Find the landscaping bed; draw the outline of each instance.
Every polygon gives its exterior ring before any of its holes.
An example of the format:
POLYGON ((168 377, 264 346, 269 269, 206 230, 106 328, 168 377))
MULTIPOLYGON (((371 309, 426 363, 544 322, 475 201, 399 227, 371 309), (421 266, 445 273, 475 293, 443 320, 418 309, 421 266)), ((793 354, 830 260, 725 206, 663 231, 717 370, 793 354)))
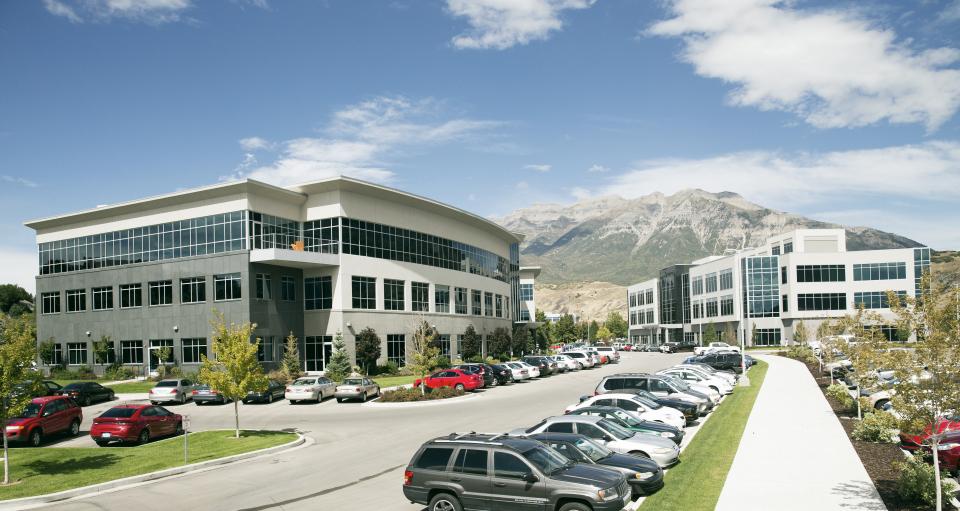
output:
POLYGON ((398 403, 411 402, 432 401, 457 397, 465 395, 465 391, 459 391, 452 388, 444 388, 429 390, 425 394, 418 388, 405 388, 384 392, 377 401, 383 403, 398 403))

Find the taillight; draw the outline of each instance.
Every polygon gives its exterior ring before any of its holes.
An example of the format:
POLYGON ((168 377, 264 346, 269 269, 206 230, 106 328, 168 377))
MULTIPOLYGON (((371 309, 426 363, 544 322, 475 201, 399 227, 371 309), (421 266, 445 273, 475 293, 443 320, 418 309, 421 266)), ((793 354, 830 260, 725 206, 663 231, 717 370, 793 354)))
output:
POLYGON ((404 478, 403 485, 406 486, 410 486, 412 483, 413 476, 413 472, 407 469, 404 473, 404 478))
POLYGON ((190 393, 193 395, 199 394, 198 393, 198 391, 196 390, 194 390, 190 393))

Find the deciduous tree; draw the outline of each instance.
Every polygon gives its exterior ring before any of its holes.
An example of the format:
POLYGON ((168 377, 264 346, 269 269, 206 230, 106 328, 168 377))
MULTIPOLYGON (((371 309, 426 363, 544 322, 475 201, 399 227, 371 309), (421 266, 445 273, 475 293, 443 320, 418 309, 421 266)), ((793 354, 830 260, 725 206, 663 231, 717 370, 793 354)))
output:
MULTIPOLYGON (((435 331, 423 317, 419 317, 413 333, 413 358, 412 363, 408 365, 415 375, 422 381, 426 378, 430 371, 436 367, 440 351, 432 344, 437 335, 435 331)), ((425 394, 426 390, 426 385, 421 383, 421 392, 425 394)))
POLYGON ((381 355, 381 340, 374 329, 367 327, 360 332, 355 338, 355 346, 357 363, 362 366, 366 374, 370 374, 370 369, 375 366, 381 355))
POLYGON ((576 327, 572 316, 568 314, 564 314, 560 318, 552 327, 554 335, 553 340, 560 343, 571 343, 579 340, 576 327))
POLYGON ((614 337, 612 332, 605 325, 600 327, 596 335, 596 338, 606 343, 610 341, 614 337))
MULTIPOLYGON (((34 390, 39 390, 41 385, 38 372, 32 370, 32 365, 37 358, 36 342, 34 328, 30 320, 22 316, 13 318, 0 315, 0 397, 0 424, 6 425, 9 419, 21 413, 31 400, 34 390), (25 381, 30 381, 29 388, 16 388, 25 381)), ((4 431, 3 440, 4 474, 3 485, 9 484, 9 453, 7 435, 4 431)))
POLYGON ((796 344, 805 345, 809 342, 809 333, 803 321, 799 321, 794 327, 793 339, 796 344))
MULTIPOLYGON (((33 296, 17 284, 0 284, 0 312, 6 313, 10 312, 10 308, 14 305, 22 301, 33 302, 33 296)), ((11 316, 17 316, 20 314, 11 314, 11 316)))
POLYGON ((612 333, 613 337, 618 338, 626 338, 628 334, 628 325, 626 321, 619 311, 611 311, 608 315, 604 324, 608 330, 612 333))

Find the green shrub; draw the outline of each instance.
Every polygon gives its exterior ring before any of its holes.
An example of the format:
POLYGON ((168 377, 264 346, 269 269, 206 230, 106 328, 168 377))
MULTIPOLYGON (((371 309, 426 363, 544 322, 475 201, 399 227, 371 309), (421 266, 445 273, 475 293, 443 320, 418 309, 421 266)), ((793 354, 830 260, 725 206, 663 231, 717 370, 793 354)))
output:
POLYGON ((419 388, 401 388, 396 390, 384 392, 378 401, 383 402, 411 402, 426 401, 450 398, 464 395, 464 392, 448 387, 443 387, 430 390, 424 395, 419 388))
POLYGON ((445 356, 441 356, 437 358, 436 363, 437 368, 442 369, 446 369, 451 367, 451 362, 449 358, 445 356))
POLYGON ((389 360, 386 364, 376 366, 374 372, 375 375, 386 375, 393 376, 397 374, 398 368, 397 364, 389 360))
MULTIPOLYGON (((904 462, 898 464, 901 472, 896 488, 897 494, 901 501, 905 503, 935 505, 936 501, 935 496, 936 483, 935 472, 933 466, 924 461, 921 455, 916 455, 904 462)), ((951 483, 945 481, 945 473, 941 479, 941 487, 944 496, 950 495, 953 488, 951 483)))
POLYGON ((787 357, 797 360, 809 365, 817 364, 818 360, 814 353, 813 349, 804 344, 802 345, 792 345, 787 348, 786 353, 787 357))
POLYGON ((859 423, 857 423, 853 430, 852 435, 854 439, 868 442, 881 443, 892 443, 892 430, 897 429, 897 419, 892 415, 883 411, 877 411, 872 413, 867 413, 859 423))
POLYGON ((125 367, 119 363, 114 363, 105 370, 104 377, 109 380, 116 381, 132 379, 136 377, 135 373, 132 369, 125 367))
POLYGON ((480 355, 475 355, 466 358, 466 363, 486 363, 486 360, 480 355))
POLYGON ((828 387, 825 392, 827 396, 833 399, 846 409, 848 410, 855 406, 855 403, 847 388, 844 384, 837 383, 828 387))

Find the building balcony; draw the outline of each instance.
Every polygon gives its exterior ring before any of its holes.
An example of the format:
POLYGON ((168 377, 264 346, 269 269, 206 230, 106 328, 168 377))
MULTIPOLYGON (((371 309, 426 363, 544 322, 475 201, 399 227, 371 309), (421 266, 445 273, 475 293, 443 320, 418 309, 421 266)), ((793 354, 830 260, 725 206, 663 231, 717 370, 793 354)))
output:
POLYGON ((282 248, 266 248, 262 249, 254 249, 250 251, 250 262, 255 263, 263 263, 280 266, 304 269, 326 267, 339 266, 340 262, 338 254, 305 251, 301 250, 294 250, 282 248))

